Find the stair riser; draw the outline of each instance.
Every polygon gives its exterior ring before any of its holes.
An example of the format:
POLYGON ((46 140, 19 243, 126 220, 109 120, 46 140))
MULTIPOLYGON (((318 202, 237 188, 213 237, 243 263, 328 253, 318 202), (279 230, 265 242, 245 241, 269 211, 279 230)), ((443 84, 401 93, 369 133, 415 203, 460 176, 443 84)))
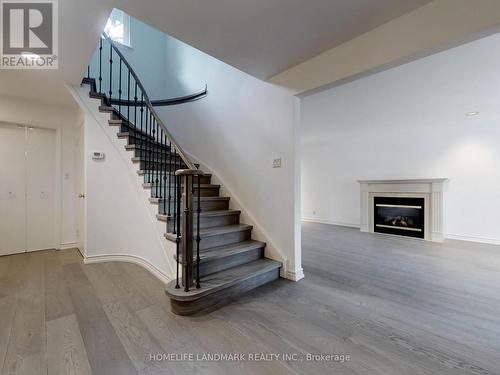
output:
POLYGON ((171 149, 167 146, 161 145, 156 143, 148 142, 140 142, 140 138, 138 143, 130 144, 127 145, 129 149, 132 149, 132 145, 134 147, 133 149, 134 151, 138 151, 141 149, 146 150, 152 150, 156 152, 160 152, 161 151, 168 154, 168 151, 171 149))
MULTIPOLYGON (((210 216, 206 217, 202 216, 200 219, 200 228, 202 229, 220 226, 239 224, 239 215, 226 215, 222 216, 210 216)), ((173 220, 168 220, 167 225, 167 232, 173 232, 173 220)), ((197 227, 196 218, 193 226, 195 230, 197 227)))
MULTIPOLYGON (((215 188, 201 188, 200 191, 200 196, 203 197, 218 197, 219 195, 219 188, 217 187, 215 188)), ((151 188, 151 197, 155 198, 158 197, 161 192, 161 196, 166 195, 168 196, 168 186, 161 186, 161 190, 160 187, 156 188, 156 187, 151 188)), ((194 188, 194 196, 197 196, 198 192, 198 188, 194 188)), ((196 211, 197 207, 197 206, 193 207, 196 211)), ((171 189, 172 193, 170 194, 173 194, 173 188, 171 189)))
MULTIPOLYGON (((113 112, 110 118, 114 120, 118 120, 127 121, 124 118, 120 117, 118 113, 113 112)), ((122 116, 126 115, 127 113, 126 107, 122 107, 121 110, 122 116)), ((131 109, 130 114, 131 112, 131 118, 133 113, 132 108, 131 109)))
MULTIPOLYGON (((200 207, 202 211, 207 211, 224 210, 228 210, 229 208, 229 202, 228 200, 218 201, 203 201, 202 199, 200 207)), ((195 199, 193 202, 196 207, 197 207, 197 202, 195 199)))
MULTIPOLYGON (((224 234, 221 234, 208 237, 202 238, 200 242, 200 250, 201 250, 213 247, 226 245, 248 240, 251 239, 251 229, 241 231, 224 234)), ((197 242, 193 241, 195 247, 196 249, 196 243, 197 242)))
POLYGON ((230 287, 211 294, 194 301, 184 302, 171 299, 171 311, 178 315, 184 315, 184 316, 210 312, 224 305, 233 300, 242 294, 275 280, 279 279, 279 269, 271 269, 269 271, 243 281, 230 287))
POLYGON ((140 137, 139 135, 137 136, 136 136, 132 133, 127 137, 127 141, 128 145, 141 145, 145 144, 145 139, 140 137))
MULTIPOLYGON (((157 172, 156 172, 149 171, 144 174, 144 182, 147 183, 157 180, 156 179, 157 172)), ((211 176, 202 176, 200 182, 202 184, 210 184, 211 182, 211 176)), ((167 181, 166 179, 167 185, 169 180, 168 176, 167 175, 167 181)), ((176 180, 172 179, 172 183, 176 180)))
POLYGON ((135 149, 134 152, 134 157, 147 158, 153 158, 154 160, 158 160, 171 161, 172 163, 177 160, 177 164, 183 160, 178 156, 177 155, 174 159, 174 155, 172 154, 169 159, 168 151, 159 149, 160 148, 154 148, 151 150, 148 149, 146 145, 144 145, 145 150, 135 149))
POLYGON ((168 170, 170 164, 171 171, 172 170, 183 169, 187 169, 187 167, 184 163, 178 164, 180 163, 174 163, 174 161, 171 162, 173 163, 158 162, 160 161, 155 162, 143 160, 135 164, 139 164, 139 169, 144 170, 148 169, 156 171, 157 170, 161 169, 166 170, 164 169, 168 170))
MULTIPOLYGON (((202 201, 201 204, 201 210, 204 211, 227 210, 229 209, 229 201, 225 200, 223 201, 202 201)), ((162 203, 158 205, 158 213, 161 214, 166 214, 168 210, 168 203, 166 202, 162 202, 162 203)), ((171 207, 171 211, 173 214, 174 209, 173 202, 172 200, 171 207)))
POLYGON ((240 215, 226 215, 222 216, 218 216, 212 217, 209 216, 205 217, 201 216, 200 221, 200 228, 208 228, 220 226, 232 225, 239 224, 240 220, 240 215))
POLYGON ((234 267, 257 260, 264 256, 264 248, 256 248, 243 253, 240 253, 225 257, 203 262, 200 265, 200 276, 202 277, 213 273, 218 272, 234 267))

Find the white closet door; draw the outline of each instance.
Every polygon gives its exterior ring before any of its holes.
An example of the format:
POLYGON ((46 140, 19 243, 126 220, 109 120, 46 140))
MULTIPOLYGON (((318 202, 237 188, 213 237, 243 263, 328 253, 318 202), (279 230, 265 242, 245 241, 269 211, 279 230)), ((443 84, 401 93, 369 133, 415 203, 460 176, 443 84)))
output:
POLYGON ((27 171, 26 175, 27 197, 27 250, 30 251, 55 248, 55 180, 56 172, 55 168, 56 162, 56 132, 53 130, 34 128, 28 128, 27 135, 27 171))
POLYGON ((0 124, 0 238, 0 255, 4 255, 18 253, 26 251, 26 215, 25 164, 25 127, 20 127, 16 125, 0 124))

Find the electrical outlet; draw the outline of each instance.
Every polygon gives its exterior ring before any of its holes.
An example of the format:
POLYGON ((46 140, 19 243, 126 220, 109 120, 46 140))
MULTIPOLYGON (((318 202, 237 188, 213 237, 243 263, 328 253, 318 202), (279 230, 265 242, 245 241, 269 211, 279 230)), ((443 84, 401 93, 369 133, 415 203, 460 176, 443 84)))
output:
POLYGON ((281 162, 282 164, 281 158, 273 158, 273 168, 281 168, 281 162))

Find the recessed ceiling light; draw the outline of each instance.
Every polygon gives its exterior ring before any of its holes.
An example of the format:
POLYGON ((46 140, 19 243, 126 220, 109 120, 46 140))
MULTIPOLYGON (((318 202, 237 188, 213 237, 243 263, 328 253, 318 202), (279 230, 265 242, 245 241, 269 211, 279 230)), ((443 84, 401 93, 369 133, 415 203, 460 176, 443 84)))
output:
POLYGON ((466 112, 465 115, 468 116, 474 116, 479 115, 480 112, 476 111, 472 111, 470 112, 466 112))

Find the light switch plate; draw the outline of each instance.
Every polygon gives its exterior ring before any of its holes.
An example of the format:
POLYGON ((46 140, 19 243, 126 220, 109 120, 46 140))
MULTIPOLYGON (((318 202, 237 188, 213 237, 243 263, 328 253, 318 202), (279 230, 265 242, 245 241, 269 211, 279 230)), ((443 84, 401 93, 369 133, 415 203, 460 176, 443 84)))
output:
POLYGON ((282 161, 281 158, 273 158, 273 168, 281 168, 282 161))
POLYGON ((92 159, 95 160, 104 160, 105 156, 104 152, 98 151, 93 151, 92 154, 92 159))

